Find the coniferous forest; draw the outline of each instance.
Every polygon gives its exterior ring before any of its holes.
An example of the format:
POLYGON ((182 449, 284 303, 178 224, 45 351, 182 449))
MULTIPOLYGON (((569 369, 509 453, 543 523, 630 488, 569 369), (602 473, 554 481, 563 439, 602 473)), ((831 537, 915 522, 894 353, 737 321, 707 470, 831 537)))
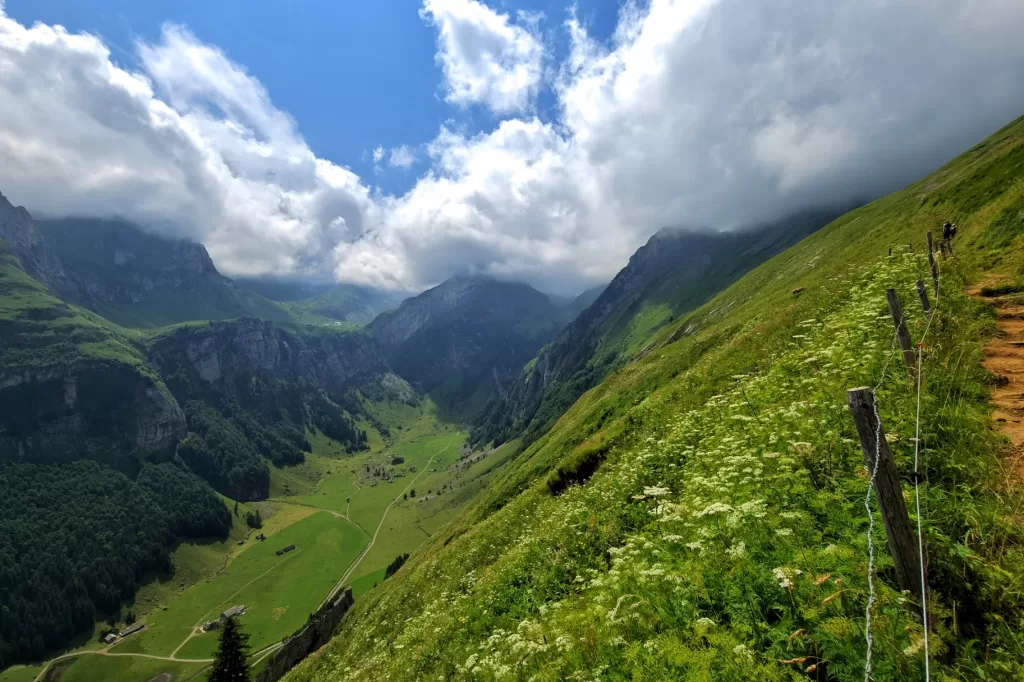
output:
POLYGON ((0 460, 0 670, 15 661, 36 658, 66 643, 77 634, 87 631, 98 617, 116 613, 134 595, 143 575, 173 571, 169 554, 178 538, 225 538, 233 520, 223 501, 199 478, 173 463, 144 464, 135 479, 87 459, 61 465, 17 463, 0 460))

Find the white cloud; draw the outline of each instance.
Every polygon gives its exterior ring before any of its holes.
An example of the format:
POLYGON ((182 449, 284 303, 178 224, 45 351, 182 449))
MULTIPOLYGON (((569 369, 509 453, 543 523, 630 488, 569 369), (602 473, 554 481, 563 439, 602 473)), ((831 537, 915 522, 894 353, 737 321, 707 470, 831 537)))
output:
POLYGON ((332 269, 340 279, 403 288, 427 287, 459 271, 486 272, 565 292, 611 277, 648 236, 665 225, 734 226, 814 205, 880 194, 912 181, 1024 111, 1024 47, 1016 29, 1024 23, 1024 5, 1014 0, 837 0, 827 3, 742 0, 658 0, 625 6, 611 44, 601 44, 571 15, 565 26, 571 49, 551 81, 557 111, 550 121, 525 113, 542 82, 539 70, 545 59, 535 24, 496 13, 477 2, 426 0, 423 13, 438 29, 441 60, 452 103, 477 102, 511 117, 474 136, 451 124, 427 145, 374 149, 374 165, 427 168, 403 196, 382 196, 349 170, 314 155, 291 118, 274 107, 266 90, 240 66, 181 28, 169 27, 157 44, 139 46, 140 72, 117 68, 99 39, 40 24, 27 29, 0 14, 0 189, 38 214, 124 215, 156 230, 201 239, 228 274, 332 269))
POLYGON ((436 57, 444 73, 447 101, 458 105, 483 104, 500 115, 527 109, 540 88, 544 47, 536 32, 538 14, 519 13, 520 24, 513 22, 508 14, 499 14, 478 0, 425 0, 420 16, 437 27, 439 50, 436 57))
POLYGON ((389 158, 388 162, 390 166, 405 169, 409 169, 415 163, 417 159, 415 151, 410 145, 401 145, 390 150, 389 158))

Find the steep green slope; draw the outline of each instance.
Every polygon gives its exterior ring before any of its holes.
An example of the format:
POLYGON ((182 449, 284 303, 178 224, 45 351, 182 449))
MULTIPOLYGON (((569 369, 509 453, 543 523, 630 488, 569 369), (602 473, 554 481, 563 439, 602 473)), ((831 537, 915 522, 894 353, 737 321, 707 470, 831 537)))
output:
MULTIPOLYGON (((932 603, 932 679, 1017 679, 1024 673, 1022 538, 1013 510, 1020 508, 1021 495, 1004 486, 989 418, 987 375, 979 368, 982 341, 994 331, 990 314, 961 294, 963 283, 989 267, 1019 278, 1024 272, 1024 118, 913 186, 852 212, 756 269, 694 312, 657 332, 646 355, 615 372, 584 396, 547 433, 509 465, 509 471, 461 520, 431 540, 397 574, 356 604, 332 644, 288 678, 292 680, 385 679, 682 679, 703 680, 864 679, 868 559, 865 470, 845 405, 846 387, 879 384, 880 409, 902 475, 913 471, 915 392, 893 347, 883 290, 895 286, 906 303, 912 336, 921 339, 927 324, 914 300, 913 281, 928 278, 922 237, 948 217, 960 224, 956 259, 940 263, 943 291, 925 346, 921 436, 925 451, 924 525, 932 603)), ((897 592, 880 522, 875 525, 874 679, 922 679, 923 640, 914 605, 897 592)))
POLYGON ((167 240, 146 233, 125 221, 71 218, 34 221, 52 252, 61 262, 66 277, 54 287, 62 297, 89 308, 115 323, 129 327, 156 327, 192 320, 216 320, 247 316, 279 321, 289 321, 293 319, 285 307, 239 286, 219 273, 202 245, 182 240, 167 240))
POLYGON ((798 213, 778 222, 735 232, 671 229, 660 230, 630 258, 629 263, 598 296, 557 335, 498 400, 494 400, 477 423, 472 436, 475 443, 500 442, 522 436, 528 444, 544 433, 585 391, 598 384, 610 372, 641 353, 654 332, 678 316, 690 312, 752 268, 828 223, 838 212, 819 210, 798 213))

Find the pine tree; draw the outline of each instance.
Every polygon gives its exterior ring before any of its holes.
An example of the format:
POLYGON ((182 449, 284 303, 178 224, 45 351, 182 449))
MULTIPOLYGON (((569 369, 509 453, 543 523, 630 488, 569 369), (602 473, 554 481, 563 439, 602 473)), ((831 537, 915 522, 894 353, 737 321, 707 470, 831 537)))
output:
POLYGON ((226 620, 221 630, 219 645, 215 661, 208 679, 211 682, 250 682, 247 660, 249 654, 248 635, 243 632, 237 620, 233 617, 226 620))

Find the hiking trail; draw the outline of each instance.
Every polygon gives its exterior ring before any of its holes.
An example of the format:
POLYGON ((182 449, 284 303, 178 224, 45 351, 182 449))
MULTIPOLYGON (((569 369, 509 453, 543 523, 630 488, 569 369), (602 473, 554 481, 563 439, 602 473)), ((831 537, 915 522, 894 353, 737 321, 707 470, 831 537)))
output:
POLYGON ((1006 457, 1008 483, 1016 485, 1024 484, 1024 293, 1012 293, 996 296, 983 296, 982 291, 983 284, 991 284, 986 282, 969 289, 970 295, 996 309, 999 333, 984 347, 983 367, 998 377, 998 382, 992 393, 993 417, 1000 432, 1007 436, 1013 446, 1006 457))

